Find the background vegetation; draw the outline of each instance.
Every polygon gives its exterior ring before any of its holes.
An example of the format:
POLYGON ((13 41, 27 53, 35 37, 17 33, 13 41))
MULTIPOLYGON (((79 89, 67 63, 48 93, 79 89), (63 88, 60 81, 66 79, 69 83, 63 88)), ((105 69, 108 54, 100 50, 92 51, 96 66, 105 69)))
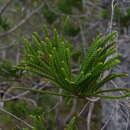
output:
POLYGON ((130 96, 125 94, 129 92, 129 77, 123 77, 126 73, 130 74, 129 62, 130 64, 129 53, 129 40, 130 10, 130 2, 126 0, 123 1, 115 0, 62 0, 0 0, 0 82, 0 128, 3 130, 26 130, 30 129, 43 130, 77 130, 75 129, 84 130, 120 130, 129 129, 129 98, 124 98, 124 100, 117 100, 121 95, 130 96), (110 89, 115 92, 102 95, 103 91, 97 88, 102 87, 106 90, 110 89), (115 98, 116 95, 116 100, 105 100, 101 98, 115 98), (103 75, 108 76, 104 83, 100 81, 104 79, 103 75), (110 79, 122 76, 114 81, 110 79), (109 80, 111 80, 106 86, 102 86, 109 80), (44 93, 51 92, 51 95, 44 93), (115 55, 118 52, 124 55, 117 54, 115 55), (47 30, 46 32, 45 26, 47 26, 47 30), (102 36, 98 35, 102 32, 102 36), (69 96, 73 96, 73 98, 67 97, 69 96), (117 31, 117 33, 110 33, 117 31))

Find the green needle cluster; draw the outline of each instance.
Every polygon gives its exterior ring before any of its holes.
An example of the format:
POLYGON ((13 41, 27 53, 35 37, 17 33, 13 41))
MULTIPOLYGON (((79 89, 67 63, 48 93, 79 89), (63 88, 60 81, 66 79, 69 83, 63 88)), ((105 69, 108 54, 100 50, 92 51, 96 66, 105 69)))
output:
MULTIPOLYGON (((49 38, 48 32, 46 30, 45 36, 46 36, 44 40, 41 40, 39 35, 36 32, 32 37, 32 41, 26 40, 25 41, 24 45, 25 49, 25 53, 23 61, 20 65, 19 67, 30 72, 37 74, 45 78, 51 82, 55 87, 61 88, 70 95, 74 95, 74 96, 83 98, 86 97, 100 97, 109 98, 109 96, 104 96, 103 93, 109 92, 124 91, 129 92, 130 90, 128 89, 110 89, 103 91, 101 89, 105 83, 117 77, 127 76, 127 74, 109 74, 103 77, 103 73, 111 69, 120 63, 120 62, 119 58, 123 55, 115 53, 117 52, 117 47, 115 46, 116 42, 115 43, 116 32, 112 32, 112 33, 107 35, 107 36, 98 35, 94 41, 93 42, 91 46, 87 51, 87 55, 83 57, 83 60, 81 64, 78 69, 80 71, 77 73, 73 73, 72 68, 72 45, 61 36, 60 37, 55 29, 53 32, 53 38, 49 38), (107 58, 113 54, 115 55, 110 58, 107 58)), ((115 96, 111 96, 110 98, 116 98, 115 96)), ((121 97, 116 97, 119 98, 121 97)))

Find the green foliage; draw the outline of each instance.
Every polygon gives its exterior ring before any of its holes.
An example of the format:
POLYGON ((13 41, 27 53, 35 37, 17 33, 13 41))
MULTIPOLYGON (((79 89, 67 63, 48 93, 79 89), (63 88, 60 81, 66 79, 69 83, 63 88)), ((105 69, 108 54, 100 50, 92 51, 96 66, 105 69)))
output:
MULTIPOLYGON (((103 10, 102 8, 101 15, 104 20, 105 19, 109 19, 111 16, 111 8, 104 8, 103 10)), ((121 17, 122 14, 123 16, 121 9, 117 7, 115 8, 114 9, 114 20, 116 21, 120 19, 121 17)))
POLYGON ((53 12, 50 10, 49 9, 48 5, 45 5, 43 9, 43 14, 46 20, 49 24, 51 24, 56 20, 58 16, 53 12))
POLYGON ((63 1, 59 1, 58 4, 58 9, 62 12, 66 14, 71 14, 72 12, 72 10, 70 2, 67 0, 61 0, 63 1))
POLYGON ((71 68, 70 59, 71 53, 69 47, 70 49, 70 45, 62 38, 57 35, 56 30, 54 35, 55 35, 53 40, 50 40, 47 36, 45 40, 45 41, 40 40, 39 36, 35 33, 33 37, 33 41, 32 44, 28 43, 30 42, 26 40, 25 43, 25 57, 23 63, 22 62, 23 69, 28 70, 32 72, 34 72, 50 80, 54 84, 58 87, 62 86, 65 90, 67 90, 70 88, 65 87, 69 85, 68 79, 69 81, 71 77, 71 68), (58 44, 59 43, 61 44, 58 44))
MULTIPOLYGON (((119 8, 118 7, 114 9, 114 21, 120 24, 120 26, 124 27, 128 27, 130 24, 130 20, 129 22, 130 16, 130 8, 126 9, 126 10, 125 14, 124 11, 123 11, 119 8)), ((103 9, 101 12, 101 16, 105 19, 109 19, 111 14, 111 9, 109 8, 105 8, 107 9, 103 9)))
POLYGON ((128 8, 125 15, 121 15, 121 25, 124 27, 128 27, 130 24, 130 8, 128 8))
POLYGON ((12 113, 19 117, 27 117, 31 115, 34 117, 35 115, 36 117, 40 115, 44 112, 45 112, 43 108, 38 106, 38 107, 35 108, 34 106, 33 109, 31 108, 29 103, 24 101, 18 101, 20 100, 16 101, 14 103, 14 101, 6 103, 5 106, 6 109, 12 113))
POLYGON ((67 35, 68 36, 76 36, 80 31, 80 30, 79 26, 74 23, 74 21, 72 21, 68 16, 65 20, 64 25, 62 27, 63 34, 67 35))
POLYGON ((40 116, 32 116, 33 120, 33 124, 34 128, 33 130, 47 130, 44 125, 44 121, 42 117, 40 116))
MULTIPOLYGON (((43 120, 41 117, 42 116, 31 116, 33 120, 33 129, 31 130, 47 130, 44 125, 43 120)), ((22 128, 22 130, 29 130, 29 128, 22 128)))
POLYGON ((9 29, 10 27, 9 22, 8 24, 8 19, 2 16, 0 16, 0 27, 5 31, 9 29))
MULTIPOLYGON (((116 46, 112 47, 116 42, 114 41, 116 34, 116 32, 112 32, 112 33, 104 37, 101 35, 97 36, 91 47, 87 50, 87 54, 83 59, 81 66, 79 68, 79 72, 78 74, 72 73, 72 69, 71 65, 72 59, 72 49, 71 45, 67 41, 63 39, 63 37, 58 35, 56 31, 57 30, 54 30, 53 35, 54 35, 53 39, 49 39, 49 36, 47 30, 46 32, 46 36, 45 40, 41 40, 38 34, 36 33, 33 35, 32 42, 25 40, 25 54, 24 59, 19 68, 25 70, 35 73, 47 79, 56 87, 61 88, 66 91, 68 96, 73 95, 81 98, 88 97, 95 97, 102 96, 104 95, 99 95, 100 93, 100 89, 104 84, 113 79, 117 77, 128 76, 125 74, 110 74, 105 76, 107 77, 102 77, 102 74, 106 71, 110 70, 121 62, 117 59, 122 56, 119 54, 114 55, 112 58, 107 59, 107 57, 111 55, 117 51, 117 50, 116 46)), ((52 92, 46 92, 49 94, 56 94, 52 92)), ((130 90, 129 89, 125 90, 125 91, 129 92, 130 90)), ((40 92, 41 91, 31 90, 36 92, 40 92)), ((120 90, 116 90, 116 89, 113 91, 122 91, 120 90)))
MULTIPOLYGON (((45 122, 43 117, 42 115, 44 114, 42 114, 44 110, 44 108, 38 107, 35 108, 34 106, 32 110, 32 108, 27 102, 23 101, 18 101, 12 102, 14 101, 10 102, 9 102, 5 104, 5 106, 6 110, 7 110, 16 116, 21 118, 25 120, 27 119, 31 120, 32 124, 33 128, 34 126, 33 130, 46 130, 44 126, 44 122, 45 122)), ((6 123, 7 123, 11 125, 12 126, 15 122, 16 121, 12 119, 12 118, 5 115, 2 115, 6 118, 3 119, 5 124, 6 123)), ((23 130, 28 130, 28 128, 23 128, 23 130)))
MULTIPOLYGON (((33 120, 33 130, 47 130, 44 125, 44 121, 42 117, 40 116, 31 116, 33 120)), ((69 122, 65 129, 66 130, 78 130, 77 125, 76 127, 77 119, 76 117, 73 117, 69 122)), ((24 128, 21 130, 30 130, 28 128, 24 128)))
POLYGON ((21 70, 18 69, 12 65, 9 61, 5 60, 0 64, 0 80, 2 81, 6 81, 4 80, 8 81, 13 80, 14 82, 15 79, 20 77, 22 73, 21 74, 21 70))
POLYGON ((101 11, 101 15, 103 19, 107 19, 109 15, 108 11, 110 11, 110 9, 108 10, 109 9, 104 9, 101 11))
POLYGON ((30 110, 27 103, 23 101, 18 101, 20 102, 17 102, 13 103, 15 102, 10 102, 5 105, 7 106, 5 106, 7 110, 19 117, 25 117, 29 115, 30 114, 30 110))
POLYGON ((22 128, 22 130, 29 130, 29 128, 22 128))
POLYGON ((64 13, 67 14, 72 14, 73 10, 74 7, 78 9, 82 10, 82 1, 80 0, 59 0, 57 5, 59 10, 64 13))
POLYGON ((77 118, 75 117, 73 117, 70 121, 68 125, 67 126, 66 130, 78 130, 76 124, 77 118))

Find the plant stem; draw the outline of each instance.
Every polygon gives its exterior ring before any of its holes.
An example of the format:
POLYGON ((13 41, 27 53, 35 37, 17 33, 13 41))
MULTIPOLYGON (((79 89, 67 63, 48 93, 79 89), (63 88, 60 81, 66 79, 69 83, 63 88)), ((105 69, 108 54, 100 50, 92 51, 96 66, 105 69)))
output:
POLYGON ((49 91, 38 90, 29 88, 18 87, 14 87, 9 89, 10 91, 14 89, 27 90, 33 92, 45 94, 54 95, 58 96, 71 97, 78 97, 74 95, 68 95, 61 93, 60 93, 49 91))

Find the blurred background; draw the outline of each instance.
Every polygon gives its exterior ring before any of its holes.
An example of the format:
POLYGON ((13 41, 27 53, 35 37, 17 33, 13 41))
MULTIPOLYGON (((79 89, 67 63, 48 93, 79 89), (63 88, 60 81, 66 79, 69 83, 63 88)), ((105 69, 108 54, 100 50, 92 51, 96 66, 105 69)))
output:
MULTIPOLYGON (((112 70, 110 71, 119 72, 130 73, 130 25, 130 0, 59 0, 0 0, 0 63, 8 61, 12 64, 15 65, 19 64, 23 56, 23 39, 26 38, 31 39, 32 33, 37 32, 43 39, 44 37, 43 29, 46 24, 51 31, 55 27, 60 35, 61 34, 70 42, 74 45, 75 54, 73 55, 74 59, 73 68, 76 69, 76 62, 81 54, 85 55, 87 49, 95 38, 97 34, 102 33, 105 35, 114 30, 118 31, 118 37, 117 37, 119 52, 123 54, 120 65, 112 70)), ((86 103, 86 101, 79 99, 74 99, 69 102, 66 98, 33 93, 26 91, 15 91, 7 92, 8 88, 16 86, 21 86, 47 90, 53 88, 45 80, 40 77, 32 75, 25 75, 16 82, 9 81, 7 77, 1 76, 0 79, 0 126, 1 130, 26 130, 28 124, 37 126, 37 130, 44 130, 44 126, 48 130, 64 130, 64 127, 75 114, 79 113, 86 103)), ((130 112, 129 99, 128 99, 116 100, 98 100, 95 102, 90 103, 90 105, 86 107, 78 122, 78 126, 79 130, 130 130, 129 114, 130 112)), ((122 87, 130 88, 130 82, 129 78, 119 78, 107 84, 105 87, 113 88, 122 87)))

